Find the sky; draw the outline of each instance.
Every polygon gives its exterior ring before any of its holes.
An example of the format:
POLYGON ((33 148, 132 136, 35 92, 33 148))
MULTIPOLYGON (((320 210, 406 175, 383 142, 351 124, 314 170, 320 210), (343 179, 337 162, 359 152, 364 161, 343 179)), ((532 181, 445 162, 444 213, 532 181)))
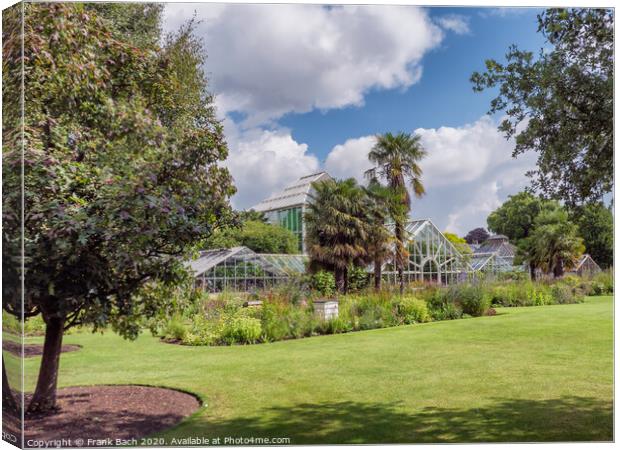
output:
POLYGON ((486 217, 510 195, 518 192, 530 183, 525 173, 535 167, 536 153, 512 158, 513 143, 496 130, 501 117, 486 115, 495 92, 474 93, 469 78, 474 71, 483 71, 486 58, 502 60, 510 45, 537 52, 545 44, 537 29, 537 9, 454 8, 401 6, 328 6, 320 5, 167 3, 164 15, 164 32, 173 31, 195 14, 200 23, 195 27, 208 52, 205 69, 229 146, 228 166, 238 191, 231 201, 236 209, 246 209, 280 190, 302 176, 324 170, 337 178, 354 177, 363 182, 363 172, 371 166, 366 158, 378 133, 405 131, 419 134, 427 156, 421 163, 426 196, 412 201, 412 218, 431 218, 440 229, 463 235, 473 228, 486 225, 486 217))

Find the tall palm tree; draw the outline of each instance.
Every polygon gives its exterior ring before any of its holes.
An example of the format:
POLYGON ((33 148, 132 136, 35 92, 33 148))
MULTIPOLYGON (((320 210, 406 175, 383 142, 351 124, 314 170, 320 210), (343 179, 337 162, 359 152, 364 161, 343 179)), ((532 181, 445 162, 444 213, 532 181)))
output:
POLYGON ((400 132, 397 134, 387 133, 377 136, 377 141, 368 156, 369 161, 376 166, 365 173, 369 180, 383 180, 398 199, 393 205, 390 214, 394 224, 394 235, 396 242, 395 260, 399 277, 401 295, 404 290, 404 280, 403 273, 405 260, 407 256, 404 233, 405 223, 411 208, 411 199, 408 188, 409 186, 415 196, 419 198, 426 193, 421 178, 423 173, 418 163, 427 155, 421 144, 419 135, 400 132))
POLYGON ((343 180, 330 180, 320 181, 313 184, 314 193, 310 195, 310 199, 304 218, 306 229, 306 245, 312 267, 320 267, 334 272, 337 289, 341 292, 347 292, 347 268, 352 264, 358 264, 364 261, 367 257, 365 245, 368 235, 368 225, 366 220, 367 210, 367 202, 365 193, 353 178, 343 180))
POLYGON ((368 211, 367 215, 368 229, 368 234, 366 242, 366 250, 368 258, 368 263, 374 264, 374 287, 377 292, 381 289, 382 273, 382 266, 385 261, 392 253, 393 238, 385 225, 389 218, 392 204, 399 199, 387 188, 375 181, 370 183, 365 190, 368 201, 368 211))

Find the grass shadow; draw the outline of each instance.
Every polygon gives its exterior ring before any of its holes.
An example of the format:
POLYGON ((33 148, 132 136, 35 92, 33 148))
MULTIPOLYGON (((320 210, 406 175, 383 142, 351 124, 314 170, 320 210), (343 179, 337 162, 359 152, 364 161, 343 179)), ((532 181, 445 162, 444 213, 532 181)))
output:
POLYGON ((258 416, 230 420, 210 421, 205 426, 204 417, 191 418, 176 429, 174 435, 178 436, 188 431, 189 426, 197 435, 249 437, 290 437, 291 444, 392 443, 479 442, 597 441, 613 441, 613 410, 612 403, 593 398, 569 396, 563 398, 543 400, 497 399, 489 406, 467 409, 428 407, 413 413, 407 412, 402 403, 373 404, 352 402, 312 403, 299 404, 291 407, 279 407, 262 410, 258 416))

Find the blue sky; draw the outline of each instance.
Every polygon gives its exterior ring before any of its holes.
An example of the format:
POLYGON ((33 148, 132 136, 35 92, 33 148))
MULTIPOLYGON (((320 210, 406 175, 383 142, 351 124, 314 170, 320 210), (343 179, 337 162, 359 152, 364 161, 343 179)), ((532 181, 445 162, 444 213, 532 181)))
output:
POLYGON ((429 155, 422 165, 428 195, 414 201, 412 217, 430 217, 440 228, 463 234, 473 227, 485 225, 488 213, 528 183, 524 173, 535 165, 535 155, 511 159, 512 142, 506 141, 496 130, 499 117, 486 117, 493 92, 473 93, 469 79, 472 71, 483 69, 485 58, 502 59, 510 44, 536 51, 545 44, 537 30, 536 9, 505 10, 472 8, 440 8, 351 6, 328 8, 318 5, 268 5, 170 4, 166 6, 165 30, 174 30, 194 13, 203 21, 195 31, 202 37, 209 57, 205 65, 230 147, 229 167, 239 190, 232 203, 238 208, 246 208, 307 173, 324 170, 337 177, 360 177, 368 165, 366 158, 376 133, 397 131, 418 132, 429 155))
POLYGON ((477 8, 428 8, 432 18, 450 15, 461 15, 468 18, 470 32, 464 35, 448 34, 440 46, 427 54, 423 61, 423 74, 421 80, 407 89, 374 90, 366 94, 364 107, 350 107, 325 111, 316 110, 303 114, 288 114, 279 121, 281 125, 291 129, 293 137, 298 141, 307 143, 320 158, 324 159, 332 147, 351 137, 390 131, 409 130, 413 127, 434 128, 444 126, 457 126, 475 121, 488 111, 493 92, 473 93, 469 79, 472 72, 483 70, 485 59, 492 58, 502 60, 510 44, 516 43, 523 48, 539 49, 544 43, 540 34, 536 33, 536 16, 538 9, 519 9, 504 16, 489 15, 489 10, 477 8))

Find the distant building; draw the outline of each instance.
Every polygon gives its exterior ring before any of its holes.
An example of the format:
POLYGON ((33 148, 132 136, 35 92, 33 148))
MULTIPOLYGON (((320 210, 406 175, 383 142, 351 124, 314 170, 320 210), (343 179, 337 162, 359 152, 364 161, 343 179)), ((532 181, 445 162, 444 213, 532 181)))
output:
POLYGON ((574 268, 569 273, 575 273, 579 275, 588 275, 597 273, 602 271, 600 267, 593 259, 589 254, 583 254, 579 259, 574 268))
POLYGON ((270 223, 279 225, 293 232, 297 238, 299 251, 305 254, 305 227, 303 221, 303 215, 305 211, 305 207, 308 203, 312 190, 311 184, 318 181, 329 180, 333 178, 326 172, 320 172, 302 177, 294 183, 287 187, 282 191, 257 204, 250 208, 256 211, 265 213, 266 218, 270 223))
POLYGON ((517 247, 510 243, 508 237, 504 235, 493 235, 481 244, 471 245, 473 256, 471 262, 472 268, 477 271, 490 272, 505 272, 517 270, 522 270, 522 266, 514 267, 514 259, 516 255, 517 247))

